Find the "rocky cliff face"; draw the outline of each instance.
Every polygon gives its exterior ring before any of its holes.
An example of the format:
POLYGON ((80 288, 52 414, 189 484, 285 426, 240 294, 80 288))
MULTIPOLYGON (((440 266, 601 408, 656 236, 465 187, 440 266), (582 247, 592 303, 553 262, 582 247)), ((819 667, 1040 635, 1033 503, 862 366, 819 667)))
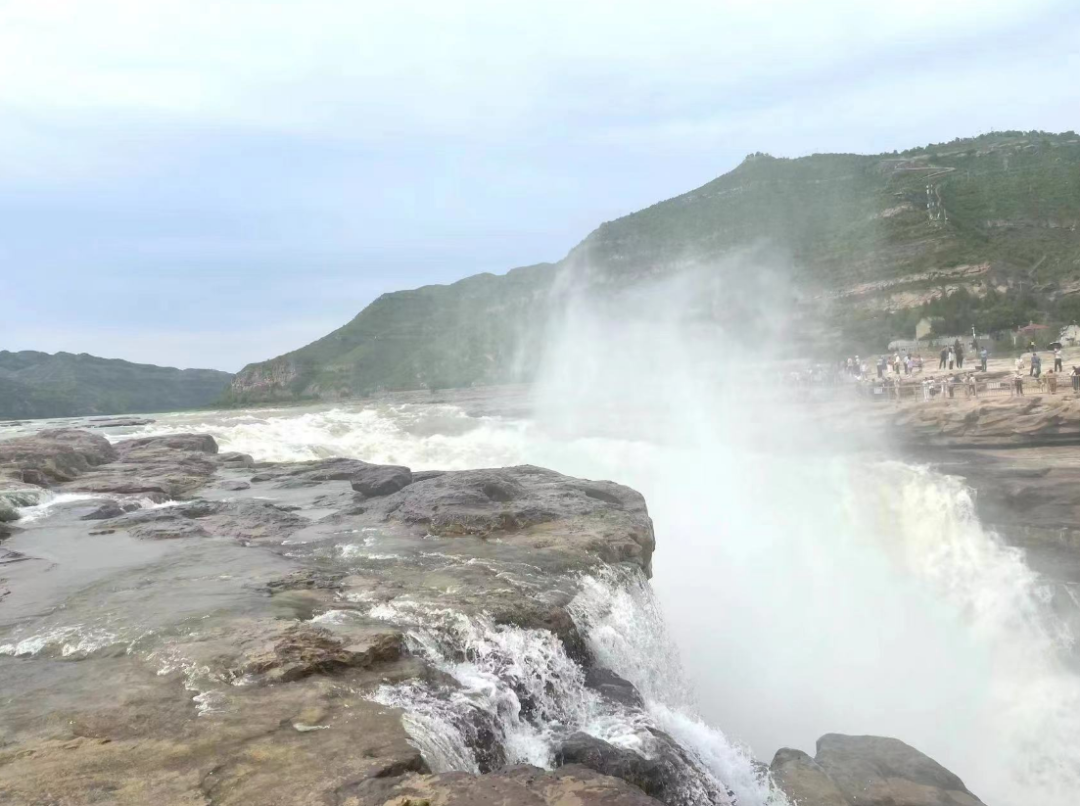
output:
POLYGON ((84 354, 0 351, 0 419, 22 419, 144 412, 174 411, 209 405, 219 398, 232 380, 230 373, 206 369, 178 369, 100 358, 84 354))
POLYGON ((246 455, 223 453, 207 435, 183 434, 118 442, 81 430, 58 430, 0 442, 0 490, 15 516, 0 555, 0 595, 7 618, 0 630, 0 671, 6 691, 0 706, 0 801, 21 804, 322 804, 326 806, 512 806, 783 805, 811 790, 836 794, 835 805, 974 806, 979 803, 953 775, 906 745, 885 739, 824 737, 815 762, 799 756, 774 762, 773 773, 736 753, 745 774, 729 782, 693 745, 658 728, 644 695, 624 677, 654 658, 631 659, 629 668, 614 669, 601 660, 596 629, 610 630, 601 601, 619 599, 632 586, 645 593, 655 539, 643 497, 618 483, 577 479, 532 466, 457 472, 419 471, 341 459, 258 466, 246 455))
POLYGON ((717 314, 728 320, 743 313, 738 296, 781 293, 808 319, 800 325, 803 336, 852 317, 869 319, 964 290, 977 299, 1004 289, 1037 288, 1044 295, 1075 294, 1080 232, 1080 137, 1015 132, 989 135, 889 155, 820 154, 793 160, 759 155, 700 188, 598 227, 560 263, 516 270, 504 276, 480 275, 454 284, 384 295, 337 332, 290 354, 243 369, 226 396, 232 402, 362 395, 376 390, 460 386, 527 379, 536 365, 547 315, 556 274, 606 297, 644 280, 704 267, 723 276, 726 298, 735 302, 717 314), (772 284, 761 278, 763 261, 777 271, 772 284), (730 258, 755 249, 749 260, 730 258))

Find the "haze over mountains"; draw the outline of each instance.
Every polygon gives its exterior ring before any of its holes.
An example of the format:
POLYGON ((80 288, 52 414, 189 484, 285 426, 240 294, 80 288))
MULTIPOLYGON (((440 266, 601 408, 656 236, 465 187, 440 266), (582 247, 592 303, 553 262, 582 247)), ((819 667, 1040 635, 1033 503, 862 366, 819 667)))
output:
POLYGON ((849 341, 882 350, 891 336, 909 336, 910 319, 931 311, 935 300, 964 300, 966 317, 1010 327, 1029 315, 1063 315, 1080 291, 1080 138, 1074 133, 1002 132, 885 155, 819 154, 793 160, 753 154, 732 171, 688 193, 600 226, 557 264, 538 264, 501 275, 481 274, 456 283, 382 295, 346 325, 306 347, 242 369, 225 396, 229 403, 349 397, 387 389, 433 388, 527 380, 537 365, 554 282, 561 276, 603 295, 648 278, 703 266, 734 273, 720 279, 742 289, 755 272, 754 260, 731 262, 730 256, 749 250, 768 253, 771 271, 779 261, 784 268, 780 292, 789 296, 807 338, 831 337, 834 347, 849 341))
POLYGON ((172 411, 208 405, 218 399, 232 378, 230 373, 207 369, 178 369, 62 352, 54 354, 32 351, 11 352, 0 350, 0 418, 12 419, 172 411))

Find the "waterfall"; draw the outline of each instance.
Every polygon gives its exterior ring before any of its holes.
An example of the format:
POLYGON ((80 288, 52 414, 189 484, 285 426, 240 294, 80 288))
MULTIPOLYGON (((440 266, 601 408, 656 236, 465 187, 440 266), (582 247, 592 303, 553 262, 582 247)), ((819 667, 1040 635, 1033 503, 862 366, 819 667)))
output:
MULTIPOLYGON (((434 680, 381 686, 372 697, 379 703, 403 709, 403 725, 433 771, 485 772, 521 762, 552 769, 562 742, 579 731, 650 759, 662 755, 670 737, 678 748, 672 775, 679 778, 669 789, 669 806, 778 806, 786 802, 745 751, 693 716, 686 705, 647 695, 644 709, 606 700, 586 685, 584 669, 568 656, 560 641, 550 632, 496 624, 487 616, 472 616, 405 603, 373 606, 368 615, 409 625, 407 640, 411 651, 428 662, 440 675, 434 680)), ((655 660, 653 685, 662 687, 664 676, 684 691, 675 648, 667 639, 647 585, 630 572, 615 572, 582 578, 582 592, 571 607, 599 661, 617 672, 632 663, 631 648, 621 657, 609 637, 625 618, 637 623, 641 646, 663 647, 668 654, 655 660)))
POLYGON ((714 778, 725 783, 736 795, 740 804, 758 806, 774 806, 788 802, 756 765, 748 748, 731 740, 720 730, 705 723, 697 712, 694 693, 683 671, 678 649, 668 632, 660 605, 643 574, 637 568, 610 568, 601 573, 583 577, 581 591, 571 604, 571 612, 597 662, 634 684, 645 701, 645 709, 654 725, 674 738, 714 778))
MULTIPOLYGON (((738 759, 737 746, 706 726, 717 724, 767 762, 781 745, 809 751, 824 732, 894 736, 908 742, 956 773, 983 800, 1004 806, 1073 806, 1080 787, 1080 687, 1076 637, 1080 630, 1080 588, 1050 581, 1030 567, 1025 554, 978 520, 972 491, 958 478, 905 462, 885 461, 886 449, 851 451, 836 434, 814 440, 814 423, 790 408, 704 397, 687 382, 620 384, 618 376, 591 380, 585 371, 549 393, 567 417, 528 420, 472 415, 449 405, 170 415, 152 427, 161 430, 211 430, 227 449, 251 450, 259 458, 311 458, 326 452, 417 467, 459 468, 530 462, 580 477, 616 479, 643 492, 656 525, 658 544, 651 583, 630 579, 583 581, 579 621, 599 661, 635 683, 649 703, 637 719, 678 739, 746 803, 753 802, 754 769, 738 759), (679 659, 664 631, 680 649, 685 676, 676 671, 679 659), (751 425, 768 422, 770 439, 751 425), (579 384, 598 399, 580 400, 579 384)), ((432 696, 427 712, 406 709, 415 739, 426 724, 431 737, 459 734, 440 769, 475 769, 479 764, 472 747, 507 743, 476 716, 489 705, 477 706, 467 724, 449 719, 463 708, 444 710, 445 693, 430 687, 421 692, 395 692, 413 701, 432 696)), ((549 762, 558 742, 580 719, 545 732, 522 709, 519 727, 540 737, 512 757, 549 762)), ((664 366, 650 335, 612 353, 633 356, 635 365, 664 366)), ((455 669, 462 656, 435 652, 429 661, 437 668, 455 669)), ((462 697, 475 704, 479 697, 447 671, 462 697)), ((588 371, 609 366, 603 355, 588 371)))

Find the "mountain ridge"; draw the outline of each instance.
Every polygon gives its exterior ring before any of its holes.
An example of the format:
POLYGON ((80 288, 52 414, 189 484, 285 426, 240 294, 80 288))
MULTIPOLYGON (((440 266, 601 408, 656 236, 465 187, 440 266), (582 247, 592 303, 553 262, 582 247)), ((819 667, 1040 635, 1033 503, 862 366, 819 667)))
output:
POLYGON ((804 316, 825 322, 837 341, 883 349, 889 338, 908 334, 919 316, 932 315, 946 322, 961 301, 964 316, 984 328, 984 321, 1024 323, 1039 310, 1050 316, 1080 313, 1080 138, 1072 131, 1059 134, 1014 131, 993 133, 881 155, 820 154, 791 158, 752 153, 734 169, 692 190, 600 225, 559 261, 497 275, 477 275, 453 284, 385 294, 328 337, 268 361, 249 365, 238 373, 224 399, 230 403, 360 396, 381 390, 468 385, 527 380, 536 365, 543 324, 556 301, 550 296, 562 271, 600 290, 624 288, 654 276, 676 273, 689 264, 719 263, 733 254, 764 243, 787 257, 789 282, 804 316))
POLYGON ((181 369, 102 358, 85 353, 25 351, 0 350, 0 419, 19 419, 156 412, 194 408, 208 405, 218 400, 234 376, 230 373, 208 369, 181 369))

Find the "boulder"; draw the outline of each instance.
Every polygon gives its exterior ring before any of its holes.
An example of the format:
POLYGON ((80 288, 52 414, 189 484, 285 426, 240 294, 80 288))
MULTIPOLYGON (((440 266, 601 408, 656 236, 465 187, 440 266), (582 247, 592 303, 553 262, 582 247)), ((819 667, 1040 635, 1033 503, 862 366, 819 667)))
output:
POLYGON ((894 738, 828 734, 818 739, 816 756, 812 759, 804 753, 786 748, 777 752, 771 767, 778 785, 802 806, 981 806, 982 802, 966 788, 960 778, 921 752, 894 738))
POLYGON ((730 793, 717 788, 716 781, 702 772, 700 768, 670 736, 658 730, 652 730, 650 743, 643 749, 644 755, 633 750, 616 747, 601 739, 581 732, 574 734, 562 744, 556 758, 557 763, 581 765, 603 774, 624 780, 667 806, 729 806, 733 801, 730 793))
POLYGON ((53 482, 71 481, 94 467, 116 460, 118 454, 111 444, 101 435, 75 429, 52 429, 23 437, 0 441, 0 468, 6 468, 24 474, 28 471, 36 471, 39 476, 53 482))
POLYGON ((368 668, 376 664, 393 661, 401 657, 404 646, 402 634, 398 631, 388 627, 357 627, 342 634, 306 623, 287 628, 276 640, 248 649, 234 673, 237 678, 247 675, 259 677, 265 682, 290 682, 316 674, 332 674, 351 668, 368 668))
POLYGON ((67 485, 66 489, 73 491, 128 495, 157 494, 170 498, 183 497, 207 483, 217 470, 217 444, 211 436, 203 434, 178 434, 122 441, 116 445, 117 461, 85 473, 67 485))
POLYGON ((208 434, 195 434, 183 433, 170 435, 140 438, 122 441, 116 444, 116 449, 120 457, 126 459, 130 454, 137 452, 145 454, 165 449, 175 451, 193 452, 214 455, 218 454, 218 445, 212 436, 208 434))
POLYGON ((400 466, 380 465, 374 465, 362 470, 352 477, 351 484, 352 488, 366 497, 376 497, 390 495, 397 492, 412 483, 412 474, 409 468, 400 466))
POLYGON ((663 802, 666 802, 662 796, 666 789, 665 770, 660 762, 648 759, 633 751, 616 747, 601 739, 580 732, 572 735, 563 743, 556 757, 558 765, 579 764, 602 774, 621 779, 663 802))
POLYGON ((783 748, 776 753, 770 768, 775 782, 793 802, 801 806, 850 806, 849 801, 819 764, 806 753, 795 749, 783 748))
POLYGON ((251 484, 246 481, 236 479, 223 481, 217 485, 219 488, 228 491, 243 491, 251 488, 251 484))
POLYGON ((641 696, 635 687, 628 681, 608 669, 601 667, 591 667, 586 670, 585 684, 607 699, 629 707, 641 708, 644 704, 641 696))
POLYGON ((237 452, 227 452, 218 454, 218 461, 221 466, 226 467, 251 467, 255 465, 254 460, 250 455, 237 452))

